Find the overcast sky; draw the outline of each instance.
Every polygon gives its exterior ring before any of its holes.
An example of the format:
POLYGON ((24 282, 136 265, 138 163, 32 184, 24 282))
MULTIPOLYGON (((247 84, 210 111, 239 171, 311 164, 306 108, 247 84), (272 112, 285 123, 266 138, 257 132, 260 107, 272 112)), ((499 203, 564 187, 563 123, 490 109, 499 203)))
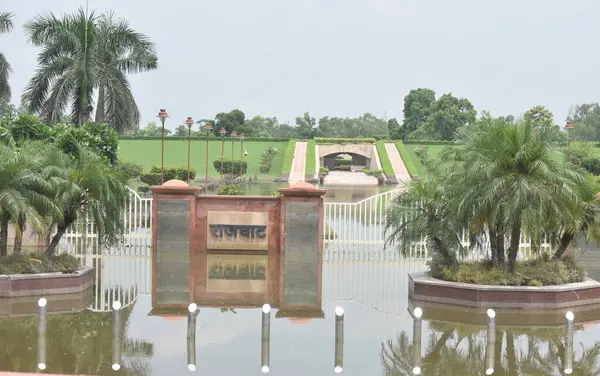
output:
MULTIPOLYGON (((127 18, 136 30, 148 34, 157 45, 159 68, 155 71, 132 76, 131 84, 143 118, 141 126, 153 120, 161 107, 165 107, 171 116, 167 126, 173 128, 187 117, 212 118, 218 112, 239 108, 248 115, 276 116, 281 121, 291 121, 306 110, 314 116, 358 116, 368 111, 377 116, 402 117, 403 99, 411 88, 425 87, 434 89, 438 95, 448 92, 469 98, 478 111, 489 110, 495 115, 520 114, 535 105, 542 104, 554 112, 557 122, 562 124, 571 104, 598 100, 600 53, 595 52, 600 44, 600 1, 594 0, 272 0, 89 0, 90 8, 100 11, 114 10, 118 16, 127 18)), ((0 48, 15 68, 11 80, 14 102, 18 103, 22 91, 35 70, 37 50, 26 42, 23 24, 40 12, 74 12, 85 0, 1 0, 0 11, 15 12, 16 27, 12 34, 0 36, 0 48)))

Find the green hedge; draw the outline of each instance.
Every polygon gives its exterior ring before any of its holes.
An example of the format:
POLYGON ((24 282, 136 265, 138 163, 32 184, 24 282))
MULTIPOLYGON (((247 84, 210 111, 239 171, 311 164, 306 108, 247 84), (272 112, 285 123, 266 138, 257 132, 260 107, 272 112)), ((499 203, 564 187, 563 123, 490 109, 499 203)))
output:
POLYGON ((329 173, 329 169, 326 167, 320 167, 319 172, 320 175, 327 175, 329 173))
POLYGON ((403 141, 400 140, 395 142, 396 147, 405 165, 405 166, 409 173, 412 177, 414 179, 418 178, 418 170, 411 160, 409 155, 407 151, 404 147, 403 141))
POLYGON ((294 155, 296 144, 296 140, 293 139, 289 140, 289 141, 284 153, 283 162, 281 170, 282 173, 290 173, 291 171, 294 155))
MULTIPOLYGON (((164 182, 175 179, 183 181, 187 181, 187 177, 188 173, 187 166, 164 166, 164 182)), ((141 181, 148 185, 161 185, 161 166, 152 166, 149 172, 141 175, 140 178, 141 181)), ((190 180, 194 179, 196 175, 196 171, 193 167, 190 170, 190 180)))
POLYGON ((376 144, 377 151, 379 156, 383 171, 386 175, 390 175, 395 176, 395 172, 391 163, 389 156, 385 147, 385 142, 383 141, 377 141, 376 144))
POLYGON ((368 170, 366 169, 362 171, 367 175, 371 176, 383 174, 385 172, 382 170, 368 170))
POLYGON ((220 195, 245 195, 245 191, 233 185, 222 184, 218 189, 217 194, 220 195))
POLYGON ((314 141, 317 144, 338 144, 342 145, 347 144, 375 144, 375 138, 315 138, 314 141))
POLYGON ((314 139, 312 140, 308 140, 307 145, 306 157, 305 164, 305 174, 309 174, 311 175, 315 174, 315 165, 316 161, 315 148, 315 141, 314 139))
MULTIPOLYGON (((291 140, 288 138, 275 138, 253 137, 245 137, 244 142, 250 141, 259 142, 287 142, 291 140)), ((148 140, 160 140, 163 138, 160 136, 150 136, 146 137, 142 136, 122 136, 118 139, 125 140, 141 140, 139 141, 148 140)), ((188 140, 188 136, 165 136, 165 140, 188 140)), ((221 136, 212 136, 214 137, 209 137, 208 141, 221 141, 221 136)), ((196 140, 200 139, 204 140, 204 137, 200 136, 198 137, 192 137, 192 140, 196 140)), ((226 135, 225 139, 230 139, 226 135)))
POLYGON ((438 140, 398 140, 395 142, 400 142, 406 145, 453 145, 457 143, 454 141, 438 140))

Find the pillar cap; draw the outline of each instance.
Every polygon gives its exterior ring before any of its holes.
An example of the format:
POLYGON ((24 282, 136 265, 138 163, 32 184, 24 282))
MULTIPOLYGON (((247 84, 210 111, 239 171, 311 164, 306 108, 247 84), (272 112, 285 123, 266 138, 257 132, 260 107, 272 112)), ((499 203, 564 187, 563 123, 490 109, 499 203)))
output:
POLYGON ((148 187, 152 192, 156 194, 195 194, 202 189, 201 187, 191 186, 185 182, 177 179, 173 179, 166 182, 161 185, 155 185, 148 187))
POLYGON ((302 181, 292 183, 288 188, 281 188, 277 190, 281 195, 286 196, 290 196, 299 197, 303 196, 314 197, 316 196, 321 197, 328 191, 323 189, 318 189, 313 185, 309 183, 302 181))

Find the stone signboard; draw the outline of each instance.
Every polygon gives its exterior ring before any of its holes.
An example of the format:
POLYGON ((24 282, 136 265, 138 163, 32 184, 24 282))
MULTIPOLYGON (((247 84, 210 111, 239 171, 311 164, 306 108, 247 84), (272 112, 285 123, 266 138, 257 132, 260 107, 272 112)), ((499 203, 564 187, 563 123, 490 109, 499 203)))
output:
POLYGON ((269 212, 261 212, 209 211, 207 214, 207 249, 212 250, 268 250, 269 244, 268 239, 268 235, 269 212))
POLYGON ((190 270, 190 219, 191 201, 184 199, 162 199, 157 201, 156 248, 156 294, 155 299, 157 304, 161 305, 178 304, 187 304, 189 300, 190 270))
POLYGON ((285 205, 284 242, 284 264, 283 303, 286 307, 295 306, 314 306, 319 304, 318 300, 319 254, 319 202, 307 202, 287 201, 285 205))
POLYGON ((207 271, 206 292, 233 293, 267 293, 268 273, 268 255, 241 255, 207 254, 207 271))

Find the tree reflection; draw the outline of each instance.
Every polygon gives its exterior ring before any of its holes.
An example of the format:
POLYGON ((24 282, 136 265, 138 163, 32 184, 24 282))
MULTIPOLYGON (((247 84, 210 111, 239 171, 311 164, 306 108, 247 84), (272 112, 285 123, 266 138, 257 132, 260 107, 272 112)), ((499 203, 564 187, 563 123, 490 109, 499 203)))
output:
MULTIPOLYGON (((503 327, 496 328, 495 337, 494 375, 507 376, 543 376, 564 374, 565 362, 565 354, 563 340, 565 333, 565 327, 542 328, 538 329, 503 327)), ((485 327, 469 327, 431 321, 429 325, 429 334, 424 342, 423 354, 421 363, 422 375, 432 376, 453 375, 485 375, 486 335, 485 327)), ((381 344, 382 374, 386 376, 403 376, 413 375, 413 366, 412 361, 413 345, 406 331, 401 331, 395 340, 391 339, 381 344)), ((578 344, 573 361, 573 375, 584 376, 600 376, 600 341, 586 347, 583 343, 578 344)), ((575 331, 583 330, 583 326, 575 326, 575 331)))
MULTIPOLYGON (((112 313, 84 311, 80 313, 47 315, 47 346, 46 350, 47 368, 46 372, 70 374, 90 374, 101 375, 106 374, 139 376, 148 374, 148 362, 153 353, 153 345, 143 340, 135 340, 126 338, 126 329, 134 304, 121 310, 123 326, 120 331, 123 345, 123 360, 119 371, 112 370, 112 313)), ((0 319, 0 338, 2 339, 0 347, 0 370, 27 372, 37 372, 37 315, 24 317, 0 319)))

